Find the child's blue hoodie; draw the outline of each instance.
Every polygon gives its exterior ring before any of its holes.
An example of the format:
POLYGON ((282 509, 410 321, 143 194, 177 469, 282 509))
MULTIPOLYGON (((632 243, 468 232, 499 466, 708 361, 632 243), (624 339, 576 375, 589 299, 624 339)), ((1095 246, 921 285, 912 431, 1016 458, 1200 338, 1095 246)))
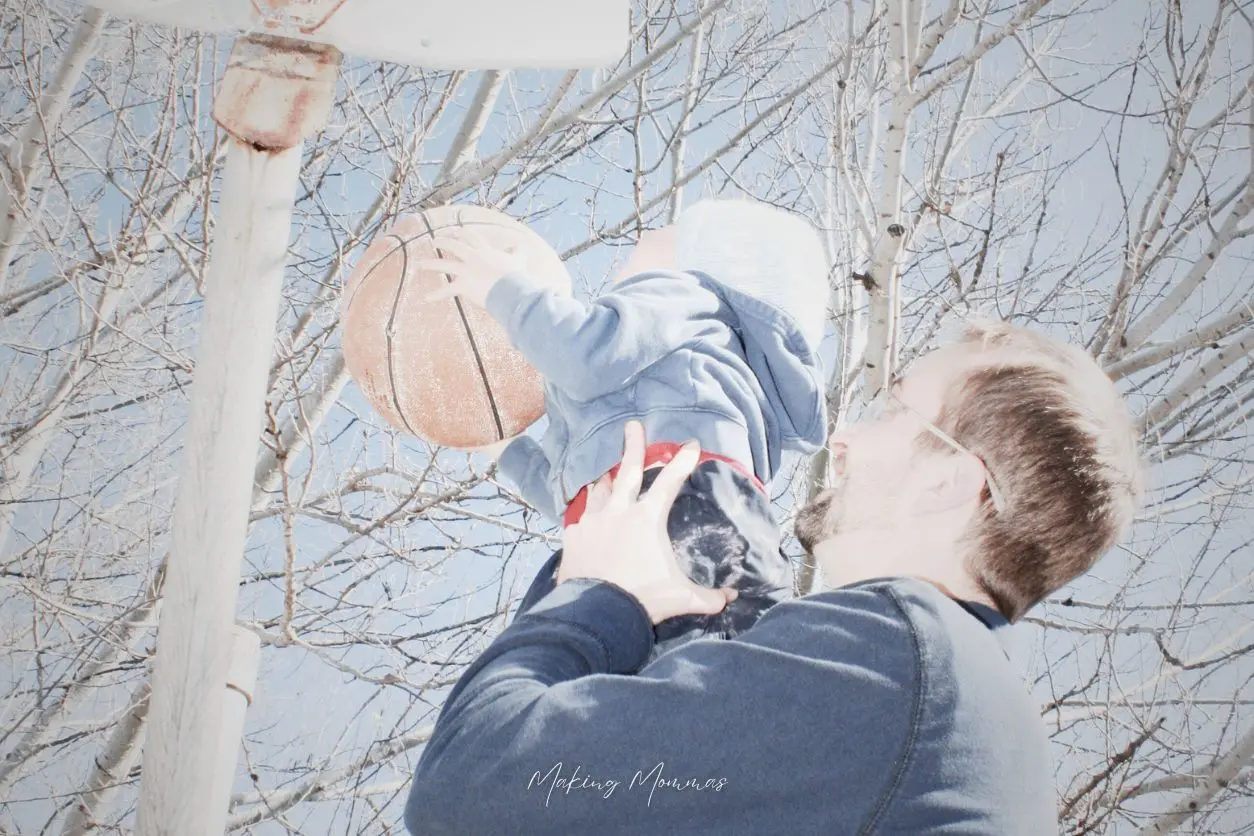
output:
POLYGON ((495 283, 486 300, 487 311, 504 326, 512 343, 545 378, 548 427, 540 443, 523 434, 507 446, 499 461, 499 472, 517 487, 523 499, 556 521, 580 489, 596 480, 621 460, 624 423, 635 418, 643 423, 648 443, 698 441, 702 450, 729 457, 752 469, 763 483, 769 483, 779 468, 782 450, 816 453, 826 439, 825 387, 819 358, 790 318, 771 305, 722 284, 704 273, 654 270, 626 279, 592 302, 576 300, 514 273, 495 283))

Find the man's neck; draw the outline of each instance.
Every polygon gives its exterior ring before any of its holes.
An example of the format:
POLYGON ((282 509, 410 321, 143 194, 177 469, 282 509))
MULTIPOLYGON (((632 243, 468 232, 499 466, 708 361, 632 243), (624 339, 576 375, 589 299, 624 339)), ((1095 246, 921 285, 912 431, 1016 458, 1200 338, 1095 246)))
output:
POLYGON ((841 535, 817 545, 817 557, 827 588, 837 588, 876 578, 895 577, 910 578, 931 584, 951 599, 968 601, 995 606, 970 575, 956 543, 939 536, 919 536, 904 540, 882 529, 875 531, 862 531, 841 535))

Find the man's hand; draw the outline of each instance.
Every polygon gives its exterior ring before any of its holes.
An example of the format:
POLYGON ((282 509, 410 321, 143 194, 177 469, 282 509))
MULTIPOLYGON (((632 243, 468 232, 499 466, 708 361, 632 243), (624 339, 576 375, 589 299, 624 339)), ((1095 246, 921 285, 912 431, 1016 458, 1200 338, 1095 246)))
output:
POLYGON ((460 231, 457 238, 450 234, 435 236, 431 241, 438 251, 454 258, 425 259, 418 262, 417 269, 445 273, 451 279, 446 286, 428 295, 424 301, 432 302, 459 296, 480 307, 485 307, 487 297, 492 287, 507 274, 525 271, 526 257, 518 244, 503 250, 488 242, 481 236, 468 231, 460 231))
POLYGON ((626 426, 624 456, 616 478, 603 477, 589 489, 587 507, 579 523, 565 529, 562 560, 557 572, 557 582, 575 578, 590 578, 611 582, 640 600, 654 625, 670 617, 692 614, 715 614, 738 595, 734 589, 709 589, 693 583, 679 567, 667 530, 667 518, 675 499, 698 460, 699 449, 691 442, 664 468, 643 497, 638 496, 642 481, 645 444, 643 426, 633 421, 626 426))

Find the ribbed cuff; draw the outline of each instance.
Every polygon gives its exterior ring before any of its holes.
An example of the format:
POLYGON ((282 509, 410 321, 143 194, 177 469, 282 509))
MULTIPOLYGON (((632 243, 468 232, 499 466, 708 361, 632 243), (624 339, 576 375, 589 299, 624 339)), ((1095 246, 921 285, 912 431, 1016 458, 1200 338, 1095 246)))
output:
POLYGON ((538 283, 521 273, 511 273, 501 278, 492 286, 485 300, 485 310, 512 335, 515 324, 513 320, 526 296, 548 289, 543 285, 538 283))
POLYGON ((504 449, 497 460, 497 472, 509 480, 517 487, 521 486, 533 464, 537 454, 543 455, 541 448, 535 440, 524 434, 520 434, 511 441, 504 449))
POLYGON ((654 644, 654 634, 650 617, 638 599, 612 583, 587 578, 580 578, 562 582, 519 619, 541 618, 571 625, 594 638, 604 654, 604 673, 631 674, 639 670, 646 662, 654 644))

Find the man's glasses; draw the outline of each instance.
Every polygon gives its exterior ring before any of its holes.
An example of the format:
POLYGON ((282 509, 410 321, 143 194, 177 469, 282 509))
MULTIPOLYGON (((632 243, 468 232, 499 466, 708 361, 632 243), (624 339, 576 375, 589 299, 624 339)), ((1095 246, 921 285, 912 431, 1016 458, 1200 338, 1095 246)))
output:
MULTIPOLYGON (((875 411, 868 417, 872 420, 891 414, 884 409, 885 401, 891 401, 893 406, 908 411, 916 417, 927 430, 958 453, 974 457, 983 467, 991 501, 998 514, 1003 513, 1005 509, 1004 497, 997 485, 991 472, 983 458, 976 455, 966 447, 955 440, 925 417, 922 413, 901 399, 895 391, 899 381, 895 381, 885 390, 886 396, 877 406, 875 411)), ((828 484, 833 484, 832 459, 829 452, 828 484)))

